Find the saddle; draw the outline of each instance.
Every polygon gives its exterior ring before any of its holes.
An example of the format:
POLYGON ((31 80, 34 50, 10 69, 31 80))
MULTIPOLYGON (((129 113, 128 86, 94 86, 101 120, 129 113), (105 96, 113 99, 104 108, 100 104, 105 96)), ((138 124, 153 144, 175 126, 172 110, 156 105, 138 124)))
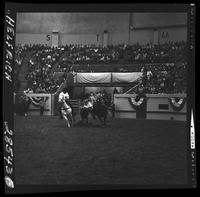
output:
POLYGON ((65 110, 71 109, 71 108, 64 100, 62 103, 62 108, 65 110))

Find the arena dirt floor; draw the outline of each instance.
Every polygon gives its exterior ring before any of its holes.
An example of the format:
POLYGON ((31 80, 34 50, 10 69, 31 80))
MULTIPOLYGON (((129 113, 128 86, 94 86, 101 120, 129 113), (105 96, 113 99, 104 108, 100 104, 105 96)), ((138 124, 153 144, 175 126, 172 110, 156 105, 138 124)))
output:
POLYGON ((20 116, 14 116, 14 122, 15 174, 15 184, 107 184, 158 185, 179 185, 187 183, 187 166, 186 147, 187 141, 186 126, 186 122, 172 121, 138 120, 130 119, 110 119, 106 128, 101 128, 98 122, 95 122, 91 125, 85 126, 79 124, 70 129, 66 127, 66 121, 60 120, 58 116, 28 116, 24 117, 20 116))

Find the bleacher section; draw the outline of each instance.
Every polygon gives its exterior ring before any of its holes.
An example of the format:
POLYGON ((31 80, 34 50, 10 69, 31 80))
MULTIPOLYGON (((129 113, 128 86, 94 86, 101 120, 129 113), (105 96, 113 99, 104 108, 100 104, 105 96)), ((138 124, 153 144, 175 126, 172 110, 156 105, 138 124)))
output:
MULTIPOLYGON (((53 48, 43 45, 33 45, 17 46, 15 51, 23 51, 25 55, 28 51, 30 55, 28 58, 19 69, 23 75, 19 75, 19 71, 15 73, 15 79, 17 75, 23 81, 27 80, 27 87, 25 87, 25 83, 21 88, 21 90, 26 88, 31 92, 37 93, 41 92, 46 93, 55 93, 61 84, 66 78, 68 72, 140 72, 142 71, 144 75, 144 84, 149 92, 183 92, 185 91, 185 78, 186 61, 183 59, 186 55, 186 42, 171 42, 160 45, 156 45, 148 44, 144 46, 141 46, 137 44, 133 45, 128 45, 122 44, 114 46, 103 47, 91 45, 68 45, 57 48, 53 48)), ((19 61, 19 56, 16 56, 16 60, 19 61)))

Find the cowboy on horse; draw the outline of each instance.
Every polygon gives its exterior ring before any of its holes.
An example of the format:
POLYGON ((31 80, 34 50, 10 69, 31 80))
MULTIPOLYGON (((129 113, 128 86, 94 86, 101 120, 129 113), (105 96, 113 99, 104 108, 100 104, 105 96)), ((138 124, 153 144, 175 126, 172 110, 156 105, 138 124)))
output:
POLYGON ((72 108, 70 105, 69 100, 69 96, 67 92, 67 90, 65 87, 62 92, 59 95, 59 101, 61 108, 60 107, 61 111, 61 116, 67 121, 67 125, 69 128, 73 126, 72 108))
POLYGON ((87 124, 88 122, 88 118, 89 112, 92 115, 93 119, 96 119, 95 115, 96 116, 97 116, 102 125, 102 127, 105 127, 106 123, 107 113, 108 113, 107 111, 108 107, 106 106, 104 98, 98 95, 97 100, 93 100, 93 105, 90 98, 89 99, 85 99, 83 104, 81 108, 81 118, 82 120, 86 119, 87 124))
POLYGON ((90 112, 91 114, 93 110, 93 106, 89 99, 85 99, 85 101, 84 99, 81 106, 80 107, 80 111, 81 119, 82 123, 85 119, 87 124, 88 124, 88 116, 90 112))

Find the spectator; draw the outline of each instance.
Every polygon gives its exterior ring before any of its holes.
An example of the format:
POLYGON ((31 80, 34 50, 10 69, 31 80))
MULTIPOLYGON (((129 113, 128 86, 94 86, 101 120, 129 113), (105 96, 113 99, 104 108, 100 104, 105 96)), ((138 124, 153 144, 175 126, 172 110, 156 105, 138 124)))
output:
MULTIPOLYGON (((186 79, 185 78, 185 65, 182 66, 182 69, 174 68, 171 64, 177 62, 186 55, 186 42, 171 42, 169 43, 154 45, 150 43, 142 46, 138 44, 130 45, 121 44, 114 46, 112 45, 105 47, 89 45, 68 45, 60 47, 50 47, 46 45, 36 44, 38 45, 26 45, 22 46, 20 45, 16 47, 15 66, 15 89, 18 89, 20 83, 18 79, 18 75, 23 61, 24 53, 31 51, 32 55, 28 64, 28 71, 25 79, 28 81, 28 87, 34 92, 41 92, 55 93, 63 81, 55 79, 51 76, 52 67, 59 61, 59 65, 56 71, 66 72, 72 71, 95 72, 96 67, 93 64, 105 64, 118 63, 122 64, 129 63, 127 64, 133 63, 138 64, 132 69, 137 72, 143 64, 143 85, 147 87, 149 93, 154 86, 157 92, 160 88, 167 92, 173 92, 175 88, 177 92, 183 90, 186 79), (176 81, 180 80, 184 82, 176 82, 176 86, 172 87, 172 80, 176 81), (175 77, 170 76, 172 71, 177 73, 175 77), (66 52, 66 55, 60 60, 61 55, 66 52), (151 68, 146 65, 152 63, 151 68), (163 85, 161 81, 165 81, 163 85), (162 84, 162 89, 159 85, 162 84), (147 86, 149 82, 151 85, 147 86), (80 64, 77 66, 74 64, 80 64)), ((126 72, 130 70, 123 67, 114 69, 117 71, 126 72)), ((106 69, 109 69, 107 65, 106 69)))
POLYGON ((113 91, 113 94, 118 94, 118 91, 116 87, 115 87, 113 91))
POLYGON ((47 101, 45 99, 41 99, 40 104, 40 116, 43 116, 45 103, 47 101))

